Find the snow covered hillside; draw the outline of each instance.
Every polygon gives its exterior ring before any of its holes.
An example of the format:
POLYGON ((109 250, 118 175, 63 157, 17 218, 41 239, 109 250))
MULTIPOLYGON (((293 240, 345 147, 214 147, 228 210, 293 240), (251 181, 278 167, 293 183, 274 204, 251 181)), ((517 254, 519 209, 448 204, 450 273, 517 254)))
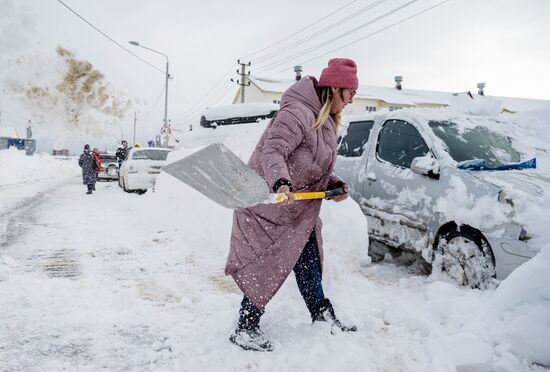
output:
MULTIPOLYGON (((0 151, 1 174, 12 174, 27 166, 39 169, 10 177, 12 181, 0 183, 2 205, 7 184, 27 182, 35 193, 15 195, 18 200, 3 205, 0 221, 6 227, 0 240, 0 371, 80 370, 231 371, 237 370, 266 371, 340 370, 361 371, 541 371, 550 367, 550 240, 541 242, 541 253, 515 271, 495 289, 481 291, 457 287, 441 275, 425 276, 416 266, 389 259, 380 264, 372 264, 367 254, 368 237, 365 219, 357 204, 349 199, 342 203, 324 202, 322 210, 325 256, 323 280, 326 294, 331 299, 341 320, 358 325, 358 333, 333 335, 322 325, 312 324, 292 274, 262 316, 262 327, 276 348, 272 353, 245 352, 227 340, 236 323, 242 294, 231 279, 222 274, 228 250, 232 214, 168 175, 161 173, 155 191, 140 195, 124 193, 115 183, 99 183, 95 194, 86 196, 76 165, 45 157, 21 157, 15 152, 0 151), (55 188, 50 182, 42 175, 55 175, 55 188)), ((183 148, 170 154, 170 162, 212 142, 222 142, 246 161, 267 122, 257 124, 220 127, 214 130, 198 128, 181 139, 183 148)), ((540 134, 541 171, 549 177, 547 146, 540 134)), ((521 119, 535 133, 544 125, 546 115, 521 119)))

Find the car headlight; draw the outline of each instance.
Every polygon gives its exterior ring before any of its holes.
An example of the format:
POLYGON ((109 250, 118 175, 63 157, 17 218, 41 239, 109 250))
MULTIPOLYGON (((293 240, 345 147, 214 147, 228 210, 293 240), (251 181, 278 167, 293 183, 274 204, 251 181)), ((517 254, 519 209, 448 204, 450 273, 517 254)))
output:
POLYGON ((504 190, 501 190, 498 195, 498 200, 499 202, 504 204, 508 204, 512 206, 514 205, 512 200, 504 190))

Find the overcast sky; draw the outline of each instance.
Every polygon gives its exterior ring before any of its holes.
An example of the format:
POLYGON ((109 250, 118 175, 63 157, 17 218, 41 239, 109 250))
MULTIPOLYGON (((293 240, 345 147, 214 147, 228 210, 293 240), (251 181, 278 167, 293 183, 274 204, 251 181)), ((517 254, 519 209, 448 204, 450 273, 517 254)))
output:
MULTIPOLYGON (((304 74, 318 75, 330 57, 350 57, 358 63, 360 85, 393 86, 394 75, 403 75, 405 88, 447 91, 475 91, 477 82, 487 82, 486 93, 492 95, 549 99, 550 75, 547 70, 550 65, 550 0, 454 0, 354 44, 311 61, 315 57, 354 41, 437 4, 442 0, 418 0, 395 13, 321 47, 312 48, 410 2, 410 0, 388 0, 294 49, 257 62, 258 58, 312 34, 378 1, 372 0, 304 0, 281 0, 273 2, 255 0, 211 0, 193 1, 161 0, 62 0, 69 6, 112 38, 162 70, 166 67, 163 56, 129 45, 127 41, 134 40, 168 55, 173 78, 169 84, 169 117, 174 127, 188 125, 187 115, 208 105, 229 104, 236 87, 229 82, 230 72, 236 72, 238 59, 252 62, 251 73, 262 76, 293 77, 293 65, 303 63, 304 74), (347 4, 350 4, 323 21, 266 51, 250 55, 313 23, 347 4), (269 64, 310 48, 314 50, 268 70, 269 64)), ((53 54, 56 46, 60 45, 74 52, 78 58, 88 60, 105 75, 114 88, 145 103, 139 110, 140 124, 157 132, 164 114, 164 75, 133 56, 103 36, 55 0, 18 0, 18 7, 26 9, 32 14, 34 32, 30 45, 53 54)), ((0 5, 11 4, 14 0, 0 0, 0 5)))

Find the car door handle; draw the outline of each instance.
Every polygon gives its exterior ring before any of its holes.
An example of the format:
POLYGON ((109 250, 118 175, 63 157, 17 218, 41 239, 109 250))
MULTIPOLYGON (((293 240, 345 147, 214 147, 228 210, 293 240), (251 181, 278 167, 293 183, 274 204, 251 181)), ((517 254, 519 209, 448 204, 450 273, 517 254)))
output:
POLYGON ((368 172, 366 178, 370 181, 371 181, 375 182, 377 179, 376 174, 372 172, 368 172))

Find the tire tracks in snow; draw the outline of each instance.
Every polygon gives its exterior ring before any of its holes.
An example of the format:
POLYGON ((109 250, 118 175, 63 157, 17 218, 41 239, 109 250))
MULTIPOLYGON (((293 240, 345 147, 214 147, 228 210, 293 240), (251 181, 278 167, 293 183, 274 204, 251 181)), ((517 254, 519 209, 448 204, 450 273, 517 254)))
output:
MULTIPOLYGON (((50 186, 45 190, 39 192, 32 196, 17 202, 15 206, 0 214, 0 254, 3 254, 32 228, 38 226, 36 214, 49 197, 55 193, 65 181, 50 186)), ((37 267, 46 272, 47 276, 54 277, 73 278, 79 276, 81 271, 78 262, 75 258, 77 253, 67 249, 62 249, 54 251, 49 250, 46 252, 37 247, 26 260, 26 266, 29 271, 35 271, 37 267)))

